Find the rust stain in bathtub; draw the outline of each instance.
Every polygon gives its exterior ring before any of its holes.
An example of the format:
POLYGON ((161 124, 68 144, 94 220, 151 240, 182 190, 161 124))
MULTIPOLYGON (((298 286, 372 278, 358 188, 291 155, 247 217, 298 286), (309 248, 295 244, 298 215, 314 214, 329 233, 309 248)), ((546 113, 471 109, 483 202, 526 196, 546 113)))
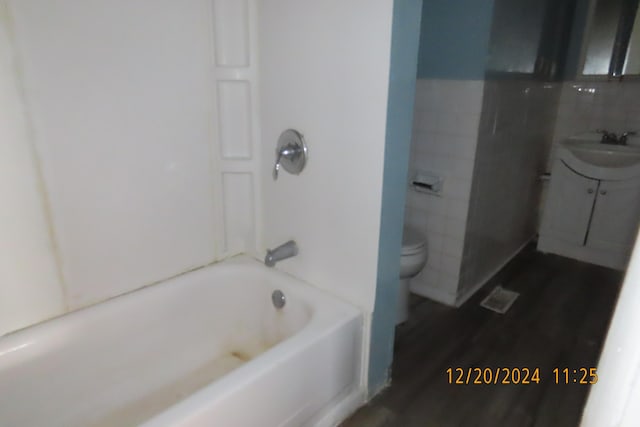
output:
POLYGON ((250 347, 253 348, 245 349, 238 349, 230 351, 229 354, 230 356, 239 360, 243 362, 247 362, 258 356, 266 351, 275 345, 275 343, 273 344, 262 342, 256 345, 250 347))
POLYGON ((232 351, 231 354, 231 356, 241 360, 241 361, 246 362, 252 359, 252 356, 244 352, 240 351, 232 351))
POLYGON ((183 376, 156 388, 146 395, 134 400, 128 401, 108 414, 100 415, 100 418, 86 421, 82 425, 90 427, 108 427, 124 425, 138 425, 163 410, 188 397, 199 390, 256 357, 269 348, 265 343, 258 343, 250 349, 235 349, 209 361, 187 373, 183 376))

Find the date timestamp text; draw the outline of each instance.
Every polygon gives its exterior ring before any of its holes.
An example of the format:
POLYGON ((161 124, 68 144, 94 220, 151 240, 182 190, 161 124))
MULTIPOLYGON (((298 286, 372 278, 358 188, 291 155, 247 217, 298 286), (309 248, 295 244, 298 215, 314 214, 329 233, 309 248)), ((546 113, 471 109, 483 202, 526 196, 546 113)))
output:
MULTIPOLYGON (((525 367, 517 368, 508 368, 504 367, 494 368, 486 367, 482 368, 478 367, 472 367, 466 368, 458 367, 454 368, 450 367, 446 371, 447 380, 449 384, 479 385, 496 384, 540 384, 542 377, 540 368, 531 368, 525 367)), ((557 384, 581 384, 585 385, 594 384, 598 381, 598 376, 595 368, 591 367, 567 368, 554 368, 547 379, 557 384)))

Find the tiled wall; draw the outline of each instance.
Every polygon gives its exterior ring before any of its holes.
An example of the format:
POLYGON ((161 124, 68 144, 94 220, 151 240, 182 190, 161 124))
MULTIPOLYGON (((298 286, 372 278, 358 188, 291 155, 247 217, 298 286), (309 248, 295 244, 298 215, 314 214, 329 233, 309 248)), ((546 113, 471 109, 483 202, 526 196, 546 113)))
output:
POLYGON ((545 169, 549 149, 553 140, 554 126, 561 84, 540 82, 542 76, 549 80, 557 79, 562 71, 573 17, 574 1, 497 0, 466 5, 438 0, 434 2, 425 2, 419 75, 423 77, 453 79, 484 79, 472 82, 449 80, 421 80, 417 92, 414 136, 411 167, 436 170, 446 176, 443 198, 421 195, 410 190, 408 194, 406 223, 415 224, 428 235, 429 257, 427 266, 411 287, 415 292, 452 305, 459 305, 517 252, 518 248, 534 235, 542 185, 537 178, 545 169), (463 33, 449 24, 465 22, 463 33), (464 85, 470 85, 477 90, 463 90, 464 85))
POLYGON ((539 177, 544 171, 552 137, 561 85, 522 80, 458 81, 453 80, 419 80, 417 87, 409 181, 416 170, 423 170, 441 175, 445 179, 441 197, 408 190, 405 224, 414 227, 426 236, 428 251, 427 265, 412 282, 412 291, 449 305, 460 305, 513 256, 535 234, 539 200, 542 187, 539 177))
POLYGON ((560 83, 545 83, 527 80, 486 80, 483 105, 477 145, 460 287, 457 301, 459 305, 482 285, 519 251, 535 234, 542 183, 538 178, 545 170, 550 144, 552 140, 556 113, 561 87, 560 83))
POLYGON ((424 170, 441 175, 444 179, 442 197, 417 192, 412 189, 408 189, 405 223, 417 229, 426 236, 428 251, 427 263, 421 274, 412 281, 412 291, 450 305, 455 304, 459 282, 472 181, 479 121, 482 107, 484 81, 443 80, 419 79, 417 83, 414 117, 414 127, 409 174, 410 181, 416 170, 424 170))
POLYGON ((562 84, 562 89, 553 139, 553 148, 549 158, 548 168, 550 168, 556 145, 567 137, 578 133, 600 129, 606 129, 617 133, 630 130, 640 132, 640 81, 585 82, 567 81, 562 84))

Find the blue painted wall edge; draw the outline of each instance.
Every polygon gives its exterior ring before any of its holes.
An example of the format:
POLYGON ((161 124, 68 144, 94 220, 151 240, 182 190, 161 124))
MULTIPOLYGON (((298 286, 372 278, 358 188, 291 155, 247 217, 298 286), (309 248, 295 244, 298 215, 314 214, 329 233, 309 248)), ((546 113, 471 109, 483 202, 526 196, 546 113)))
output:
POLYGON ((380 233, 379 243, 375 305, 372 317, 368 382, 369 396, 374 395, 388 384, 393 354, 397 292, 399 281, 400 258, 408 166, 412 128, 421 16, 422 0, 394 0, 393 12, 390 71, 385 146, 380 233))

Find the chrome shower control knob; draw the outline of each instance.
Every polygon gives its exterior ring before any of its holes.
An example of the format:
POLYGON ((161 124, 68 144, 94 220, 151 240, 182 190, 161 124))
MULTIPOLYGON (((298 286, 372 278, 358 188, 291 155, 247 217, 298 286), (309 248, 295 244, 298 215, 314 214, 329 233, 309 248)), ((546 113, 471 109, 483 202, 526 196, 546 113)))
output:
POLYGON ((308 155, 308 150, 302 134, 294 129, 286 129, 279 137, 276 150, 276 160, 273 172, 273 179, 277 180, 281 168, 290 173, 296 175, 300 173, 305 167, 308 155))

